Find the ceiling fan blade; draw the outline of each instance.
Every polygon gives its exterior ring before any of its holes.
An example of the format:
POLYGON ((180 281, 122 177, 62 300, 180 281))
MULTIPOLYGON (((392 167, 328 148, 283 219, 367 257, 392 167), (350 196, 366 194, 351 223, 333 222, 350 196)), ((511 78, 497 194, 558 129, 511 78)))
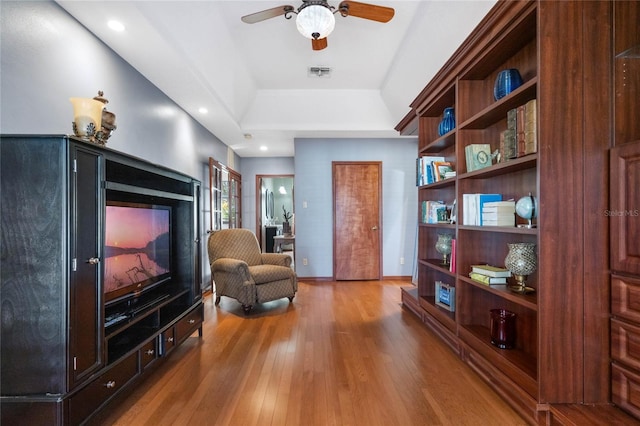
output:
POLYGON ((284 5, 251 14, 242 17, 241 19, 243 22, 251 24, 259 22, 282 15, 284 15, 288 12, 294 11, 294 7, 288 5, 284 5))
POLYGON ((385 23, 389 21, 393 18, 395 12, 393 8, 364 3, 353 1, 344 1, 339 4, 338 10, 343 17, 352 16, 385 23))
POLYGON ((327 37, 320 39, 312 39, 312 46, 313 50, 320 50, 324 49, 328 46, 327 37))

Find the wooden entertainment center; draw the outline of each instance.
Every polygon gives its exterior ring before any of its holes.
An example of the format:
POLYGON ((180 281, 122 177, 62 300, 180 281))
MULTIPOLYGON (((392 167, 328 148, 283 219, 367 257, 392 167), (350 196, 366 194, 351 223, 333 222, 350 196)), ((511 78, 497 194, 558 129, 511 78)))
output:
POLYGON ((444 157, 457 172, 454 177, 418 186, 418 219, 423 201, 440 200, 449 205, 458 202, 456 223, 420 223, 418 234, 418 286, 402 289, 403 304, 414 313, 493 388, 532 424, 571 424, 577 417, 589 418, 599 412, 603 421, 609 413, 620 413, 612 404, 639 418, 640 354, 636 345, 640 312, 631 306, 637 301, 638 249, 637 237, 638 223, 638 153, 640 125, 637 119, 640 57, 640 5, 634 1, 499 1, 411 104, 411 111, 395 128, 402 134, 419 136, 418 156, 444 157), (467 170, 466 149, 473 144, 489 144, 492 152, 500 148, 500 136, 508 127, 509 111, 536 99, 537 149, 534 153, 474 170, 467 170), (539 211, 536 228, 475 226, 464 223, 464 194, 500 193, 504 200, 533 194, 538 199, 539 211), (470 279, 471 265, 487 264, 504 267, 509 243, 535 243, 538 269, 528 277, 528 284, 536 290, 528 294, 515 293, 502 286, 489 286, 470 279), (501 349, 491 344, 489 310, 499 308, 516 313, 516 341, 513 349, 501 349), (500 71, 516 67, 524 83, 497 101, 494 97, 494 84, 500 71), (440 233, 455 238, 456 270, 440 264, 442 257, 434 247, 440 233), (435 298, 435 282, 446 284, 455 293, 455 312, 442 307, 435 298), (445 107, 455 109, 456 127, 440 136, 438 130, 445 107), (610 148, 629 144, 611 153, 616 162, 610 178, 609 165, 610 148), (609 322, 616 333, 612 338, 609 322), (621 276, 609 276, 619 270, 621 276))
POLYGON ((3 136, 0 141, 2 242, 1 297, 2 314, 1 337, 1 424, 72 425, 83 423, 118 393, 149 372, 195 331, 201 336, 204 316, 201 292, 200 236, 200 182, 186 175, 110 149, 67 136, 3 136), (107 204, 115 202, 160 204, 170 211, 170 276, 152 286, 105 303, 105 212, 107 204))

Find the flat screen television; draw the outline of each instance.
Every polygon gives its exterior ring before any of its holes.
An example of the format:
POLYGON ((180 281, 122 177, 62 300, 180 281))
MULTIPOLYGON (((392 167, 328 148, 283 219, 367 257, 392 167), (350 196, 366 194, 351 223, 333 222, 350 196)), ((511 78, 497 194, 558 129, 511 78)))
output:
POLYGON ((171 278, 171 206, 109 201, 106 207, 105 224, 104 271, 104 291, 105 303, 113 302, 131 295, 137 295, 171 278))

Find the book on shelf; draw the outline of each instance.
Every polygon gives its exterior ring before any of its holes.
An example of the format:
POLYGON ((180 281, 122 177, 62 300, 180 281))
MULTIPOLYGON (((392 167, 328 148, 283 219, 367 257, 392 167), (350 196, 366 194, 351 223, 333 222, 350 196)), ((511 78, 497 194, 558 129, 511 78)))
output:
POLYGON ((470 144, 465 147, 465 153, 467 172, 470 172, 484 168, 492 165, 492 157, 491 148, 489 144, 470 144))
POLYGON ((488 202, 501 201, 503 196, 500 194, 485 194, 479 193, 477 194, 463 194, 463 225, 478 226, 482 226, 483 222, 483 218, 482 215, 484 204, 488 202))
POLYGON ((453 273, 457 272, 456 271, 456 239, 452 239, 451 242, 451 251, 450 258, 449 271, 453 273))
POLYGON ((502 277, 507 278, 511 276, 511 272, 507 269, 493 266, 489 265, 471 265, 473 272, 485 275, 491 277, 502 277))
POLYGON ((482 226, 515 226, 515 200, 508 200, 506 201, 488 202, 484 203, 482 211, 482 226))
POLYGON ((423 156, 418 158, 416 162, 417 184, 419 186, 425 185, 436 182, 435 175, 433 168, 433 161, 445 161, 445 157, 439 156, 423 156))
POLYGON ((537 152, 537 104, 536 99, 532 99, 525 104, 524 131, 525 146, 524 151, 524 155, 532 154, 537 152))
POLYGON ((434 201, 429 200, 425 201, 422 201, 421 216, 421 222, 429 224, 444 223, 448 223, 448 217, 447 208, 445 204, 441 201, 434 201))
POLYGON ((516 145, 517 157, 521 157, 525 155, 525 105, 521 105, 516 108, 516 145))
POLYGON ((451 163, 447 161, 433 161, 432 166, 435 179, 436 183, 437 182, 441 181, 447 178, 447 173, 451 177, 452 173, 455 178, 455 172, 451 163))
POLYGON ((502 285, 507 284, 507 277, 493 277, 479 273, 475 272, 469 272, 469 277, 473 280, 482 283, 486 285, 502 285))

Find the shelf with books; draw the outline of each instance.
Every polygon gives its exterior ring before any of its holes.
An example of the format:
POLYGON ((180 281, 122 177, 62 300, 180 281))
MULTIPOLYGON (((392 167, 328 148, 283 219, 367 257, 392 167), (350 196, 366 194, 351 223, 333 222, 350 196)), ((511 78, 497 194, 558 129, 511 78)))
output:
POLYGON ((480 290, 495 294, 497 296, 508 301, 525 307, 532 310, 537 311, 537 297, 536 293, 528 294, 518 294, 509 290, 506 285, 488 285, 474 280, 463 275, 458 275, 459 282, 479 288, 480 290))
POLYGON ((474 231, 478 232, 499 233, 515 234, 526 235, 538 235, 538 228, 531 228, 509 227, 487 226, 479 226, 459 225, 458 229, 462 231, 474 231))

